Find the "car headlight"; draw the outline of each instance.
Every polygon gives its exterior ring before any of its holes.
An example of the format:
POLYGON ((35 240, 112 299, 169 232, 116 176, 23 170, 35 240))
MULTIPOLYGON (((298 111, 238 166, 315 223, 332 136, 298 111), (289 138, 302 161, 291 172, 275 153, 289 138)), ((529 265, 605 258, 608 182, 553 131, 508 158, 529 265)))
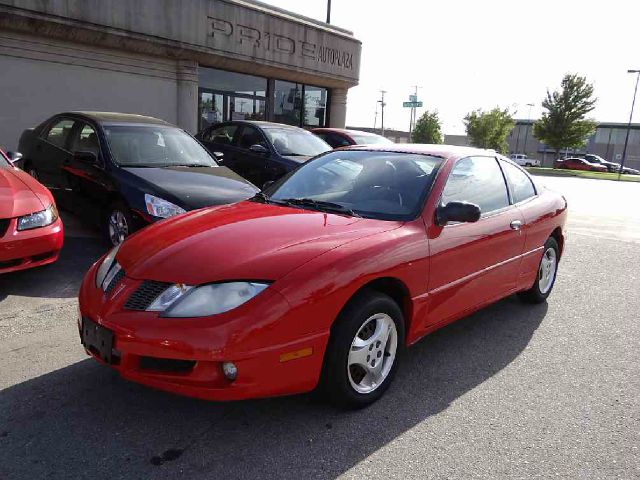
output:
POLYGON ((97 288, 102 288, 103 291, 120 269, 120 267, 115 260, 116 255, 119 250, 120 244, 111 250, 103 260, 96 273, 95 282, 97 288), (105 282, 109 276, 109 282, 105 282))
POLYGON ((145 202, 148 213, 153 216, 162 218, 166 218, 184 213, 186 212, 186 210, 166 200, 149 194, 145 194, 145 202))
POLYGON ((232 282, 209 284, 196 287, 179 284, 173 285, 165 290, 146 310, 151 311, 161 311, 163 317, 185 318, 209 316, 226 312, 238 307, 256 296, 269 286, 269 283, 259 282, 243 282, 232 282))
POLYGON ((43 227, 47 226, 55 222, 58 218, 58 213, 55 205, 53 203, 44 210, 27 215, 18 218, 18 224, 17 229, 20 231, 43 227))

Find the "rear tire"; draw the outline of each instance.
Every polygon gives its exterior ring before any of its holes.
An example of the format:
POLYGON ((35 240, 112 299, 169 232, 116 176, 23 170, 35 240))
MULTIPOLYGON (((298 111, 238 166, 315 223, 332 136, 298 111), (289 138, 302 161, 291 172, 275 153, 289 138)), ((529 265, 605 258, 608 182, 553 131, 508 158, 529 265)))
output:
POLYGON ((559 246, 555 238, 549 237, 545 243, 543 250, 543 254, 541 258, 536 279, 531 288, 518 294, 521 300, 528 303, 541 303, 545 301, 550 294, 554 286, 557 274, 558 263, 560 256, 559 246))
POLYGON ((108 207, 105 213, 102 228, 104 237, 108 244, 112 246, 116 246, 122 243, 133 231, 133 218, 129 208, 122 202, 115 202, 108 207))
POLYGON ((387 295, 374 291, 367 290, 360 293, 350 301, 337 318, 332 330, 325 355, 320 384, 320 390, 326 399, 337 406, 349 408, 362 408, 378 400, 384 393, 394 378, 398 365, 398 358, 404 350, 405 331, 403 314, 396 302, 387 295))

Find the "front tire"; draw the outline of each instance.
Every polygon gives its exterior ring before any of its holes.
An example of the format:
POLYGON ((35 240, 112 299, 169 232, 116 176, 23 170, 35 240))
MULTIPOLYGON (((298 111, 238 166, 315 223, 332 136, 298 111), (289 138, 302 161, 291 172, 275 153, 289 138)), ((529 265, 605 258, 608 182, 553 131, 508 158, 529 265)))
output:
POLYGON ((116 246, 122 243, 133 231, 133 218, 128 207, 121 202, 116 202, 107 209, 105 214, 103 228, 105 240, 112 246, 116 246))
POLYGON ((536 279, 532 287, 528 290, 519 293, 519 297, 524 301, 530 303, 541 303, 545 301, 550 294, 555 283, 560 255, 559 247, 557 242, 554 237, 549 237, 545 243, 543 250, 543 254, 541 258, 536 279))
POLYGON ((353 298, 342 311, 333 327, 325 355, 321 383, 321 389, 327 399, 338 406, 352 408, 362 408, 378 400, 389 386, 395 375, 398 364, 398 357, 404 349, 405 330, 402 312, 396 302, 387 295, 373 291, 365 291, 353 298))

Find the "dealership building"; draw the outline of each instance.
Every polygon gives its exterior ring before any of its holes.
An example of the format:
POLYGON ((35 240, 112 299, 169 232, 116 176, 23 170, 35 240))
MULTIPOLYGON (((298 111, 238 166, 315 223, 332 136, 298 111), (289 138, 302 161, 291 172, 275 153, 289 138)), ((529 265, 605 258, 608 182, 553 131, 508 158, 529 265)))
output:
POLYGON ((361 49, 361 44, 350 31, 251 0, 0 0, 0 144, 9 149, 15 148, 22 130, 38 124, 54 113, 77 110, 112 111, 150 115, 178 125, 193 133, 215 122, 242 119, 266 120, 306 127, 324 126, 345 127, 347 90, 358 83, 361 49))

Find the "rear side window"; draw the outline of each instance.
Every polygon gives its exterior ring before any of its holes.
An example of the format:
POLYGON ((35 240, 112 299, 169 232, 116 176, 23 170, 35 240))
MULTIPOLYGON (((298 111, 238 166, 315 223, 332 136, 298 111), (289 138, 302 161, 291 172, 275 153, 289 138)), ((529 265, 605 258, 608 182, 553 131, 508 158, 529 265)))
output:
POLYGON ((535 188, 530 178, 520 169, 509 163, 501 161, 501 165, 512 190, 513 200, 515 204, 523 201, 536 195, 535 188))
POLYGON ((509 206, 507 187, 501 170, 495 158, 489 157, 468 157, 458 161, 450 173, 442 195, 442 204, 446 204, 452 201, 462 201, 472 203, 479 206, 482 214, 492 212, 509 206))
POLYGON ((66 143, 74 124, 73 120, 66 119, 57 122, 50 128, 45 137, 48 142, 61 148, 65 148, 66 143))

